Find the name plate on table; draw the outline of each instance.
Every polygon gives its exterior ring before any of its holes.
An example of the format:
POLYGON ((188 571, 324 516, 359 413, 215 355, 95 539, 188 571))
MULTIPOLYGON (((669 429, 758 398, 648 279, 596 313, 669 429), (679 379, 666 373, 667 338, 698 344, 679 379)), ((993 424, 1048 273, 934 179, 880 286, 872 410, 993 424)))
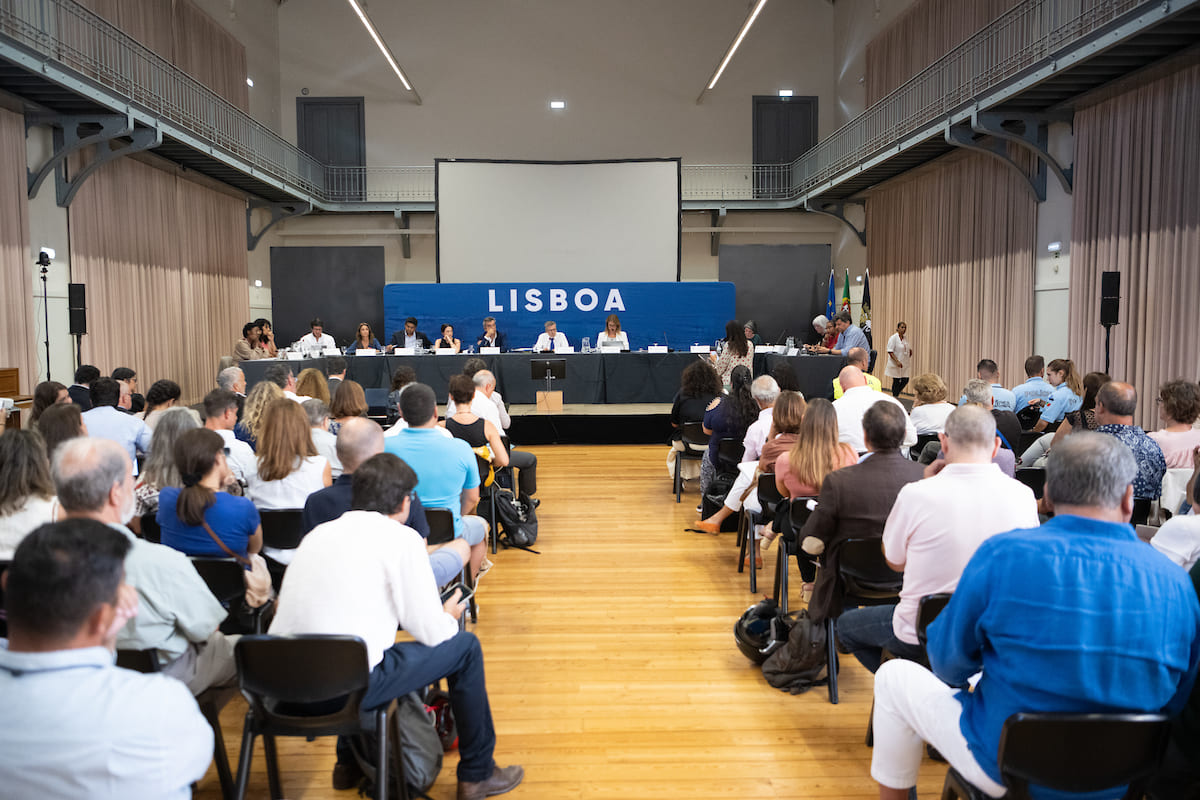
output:
POLYGON ((330 348, 325 348, 321 354, 327 357, 341 355, 342 351, 336 347, 332 347, 330 348))
POLYGON ((408 347, 396 347, 393 351, 393 355, 404 356, 410 356, 415 355, 414 348, 408 347))
POLYGON ((653 354, 665 354, 669 352, 669 347, 664 345, 651 345, 647 347, 647 352, 653 354))
POLYGON ((360 356, 374 356, 378 354, 377 350, 373 348, 366 348, 364 349, 358 349, 355 353, 355 355, 360 356))
POLYGON ((575 353, 575 348, 572 346, 567 346, 555 349, 554 353, 559 354, 570 354, 575 353))
POLYGON ((479 353, 485 355, 498 355, 501 351, 499 347, 495 346, 483 346, 479 348, 479 353))
POLYGON ((435 354, 440 356, 453 355, 459 355, 450 348, 436 348, 434 351, 435 354))
POLYGON ((307 356, 303 353, 299 352, 287 352, 287 360, 304 360, 307 356))
POLYGON ((701 345, 695 344, 690 347, 690 353, 707 354, 711 352, 711 347, 707 345, 701 345))
POLYGON ((787 350, 787 356, 792 357, 796 356, 800 353, 799 348, 794 347, 787 350))
POLYGON ((754 350, 755 354, 773 354, 777 352, 775 345, 755 345, 754 350))

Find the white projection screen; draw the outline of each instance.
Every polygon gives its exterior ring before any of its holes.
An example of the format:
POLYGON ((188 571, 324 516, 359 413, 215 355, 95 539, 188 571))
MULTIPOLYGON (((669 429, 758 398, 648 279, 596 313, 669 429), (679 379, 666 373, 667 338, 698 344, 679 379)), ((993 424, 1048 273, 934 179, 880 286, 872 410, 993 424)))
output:
POLYGON ((447 159, 436 161, 437 260, 439 283, 527 282, 603 280, 607 282, 678 281, 680 266, 680 162, 679 158, 584 162, 542 162, 447 159))

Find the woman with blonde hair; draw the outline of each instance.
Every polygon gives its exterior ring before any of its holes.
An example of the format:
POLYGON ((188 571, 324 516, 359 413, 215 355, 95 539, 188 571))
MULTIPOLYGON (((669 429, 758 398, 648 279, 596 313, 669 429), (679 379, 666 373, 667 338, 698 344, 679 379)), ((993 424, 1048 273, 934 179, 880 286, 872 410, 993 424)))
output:
POLYGON ((323 372, 315 368, 306 368, 299 373, 295 392, 298 396, 317 399, 328 405, 331 400, 326 377, 323 372))
POLYGON ((252 449, 257 449, 257 442, 261 433, 263 420, 267 407, 273 402, 280 399, 286 399, 281 388, 272 381, 263 380, 253 386, 246 398, 241 421, 235 426, 235 435, 240 439, 248 443, 252 449))
POLYGON ((329 431, 336 435, 340 429, 341 425, 350 419, 357 417, 366 417, 369 408, 362 385, 352 380, 344 380, 338 387, 329 409, 330 422, 329 431))
POLYGON ((947 417, 957 407, 947 401, 948 390, 942 378, 935 373, 924 373, 916 377, 911 384, 915 397, 910 418, 918 436, 943 432, 947 417))
POLYGON ((1069 359, 1056 359, 1047 364, 1046 379, 1054 389, 1048 400, 1044 401, 1042 413, 1033 431, 1044 431, 1049 425, 1061 422, 1067 414, 1082 409, 1084 390, 1082 380, 1073 361, 1069 359))
POLYGON ((617 314, 610 314, 606 319, 605 329, 598 334, 596 340, 597 347, 602 349, 606 346, 611 347, 618 347, 624 350, 630 350, 627 334, 621 328, 621 324, 617 314))
POLYGON ((775 467, 776 487, 783 496, 792 498, 818 495, 824 478, 833 471, 857 463, 857 455, 850 445, 839 441, 837 418, 832 402, 818 397, 807 404, 796 440, 789 451, 778 456, 775 467))
POLYGON ((160 416, 152 437, 150 450, 133 491, 136 502, 135 515, 128 526, 136 533, 141 533, 140 518, 145 514, 157 512, 160 493, 165 488, 182 486, 174 455, 174 444, 186 431, 201 428, 199 415, 188 407, 174 407, 167 410, 160 416))

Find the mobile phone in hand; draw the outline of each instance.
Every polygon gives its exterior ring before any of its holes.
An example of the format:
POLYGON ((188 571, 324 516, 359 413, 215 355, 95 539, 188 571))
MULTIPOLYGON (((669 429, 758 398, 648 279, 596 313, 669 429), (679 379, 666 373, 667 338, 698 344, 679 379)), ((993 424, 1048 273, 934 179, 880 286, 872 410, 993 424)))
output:
POLYGON ((446 587, 441 593, 440 597, 443 604, 451 598, 456 590, 460 590, 462 594, 460 598, 460 603, 467 603, 474 593, 474 590, 469 588, 460 581, 458 581, 446 587))

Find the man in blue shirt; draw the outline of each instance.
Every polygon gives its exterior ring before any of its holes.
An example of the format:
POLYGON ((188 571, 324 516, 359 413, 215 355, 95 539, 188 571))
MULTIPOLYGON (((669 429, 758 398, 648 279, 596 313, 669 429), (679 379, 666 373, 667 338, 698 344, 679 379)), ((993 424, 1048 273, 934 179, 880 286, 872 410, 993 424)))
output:
POLYGON ((1015 400, 1014 412, 1019 412, 1035 400, 1047 400, 1053 392, 1053 386, 1044 379, 1045 363, 1044 358, 1039 355, 1033 355, 1026 359, 1024 367, 1027 378, 1025 382, 1016 386, 1011 390, 1015 400))
POLYGON ((861 348, 869 352, 871 346, 862 330, 853 324, 850 314, 843 311, 834 317, 835 328, 838 333, 838 338, 833 348, 827 348, 819 346, 813 346, 812 352, 836 355, 845 357, 852 348, 861 348))
POLYGON ((416 472, 418 480, 416 492, 425 508, 443 508, 451 511, 454 519, 455 537, 464 539, 471 549, 470 559, 472 575, 477 575, 486 554, 487 521, 472 514, 479 500, 480 478, 475 454, 465 441, 453 438, 446 430, 437 425, 436 399, 432 388, 419 382, 407 385, 400 398, 400 412, 408 427, 395 436, 385 437, 384 451, 398 455, 416 472))
POLYGON ((1140 427, 1133 424, 1133 415, 1136 409, 1137 397, 1136 390, 1130 384, 1121 382, 1110 382, 1103 385, 1097 393, 1094 414, 1098 432, 1112 436, 1126 446, 1133 455, 1137 464, 1137 474, 1133 481, 1134 500, 1156 500, 1161 496, 1162 482, 1166 469, 1166 462, 1160 446, 1140 427))
MULTIPOLYGON (((977 377, 987 382, 992 390, 993 410, 1013 412, 1016 402, 1014 392, 1007 389, 999 382, 999 368, 995 361, 990 359, 981 359, 977 365, 977 377)), ((963 405, 966 401, 966 396, 964 392, 957 405, 963 405)))
MULTIPOLYGON (((1128 450, 1110 436, 1079 431, 1055 446, 1047 463, 1046 497, 1058 515, 1041 527, 996 535, 983 543, 967 565, 949 605, 929 627, 927 651, 933 672, 911 661, 889 660, 876 675, 872 777, 881 784, 880 798, 902 800, 915 784, 925 741, 937 749, 964 777, 992 798, 1005 794, 996 760, 1003 723, 1016 712, 1088 712, 1177 713, 1188 698, 1200 659, 1200 605, 1185 572, 1137 539, 1130 524, 1136 463, 1128 450), (973 692, 957 689, 982 672, 973 692)), ((1039 799, 1069 796, 1044 790, 1033 795, 1039 799)))
POLYGON ((126 451, 132 463, 132 475, 138 475, 137 454, 149 452, 153 433, 142 420, 118 409, 121 392, 119 382, 110 378, 98 378, 92 382, 90 389, 92 408, 82 414, 82 418, 87 427, 89 436, 114 441, 126 451))

